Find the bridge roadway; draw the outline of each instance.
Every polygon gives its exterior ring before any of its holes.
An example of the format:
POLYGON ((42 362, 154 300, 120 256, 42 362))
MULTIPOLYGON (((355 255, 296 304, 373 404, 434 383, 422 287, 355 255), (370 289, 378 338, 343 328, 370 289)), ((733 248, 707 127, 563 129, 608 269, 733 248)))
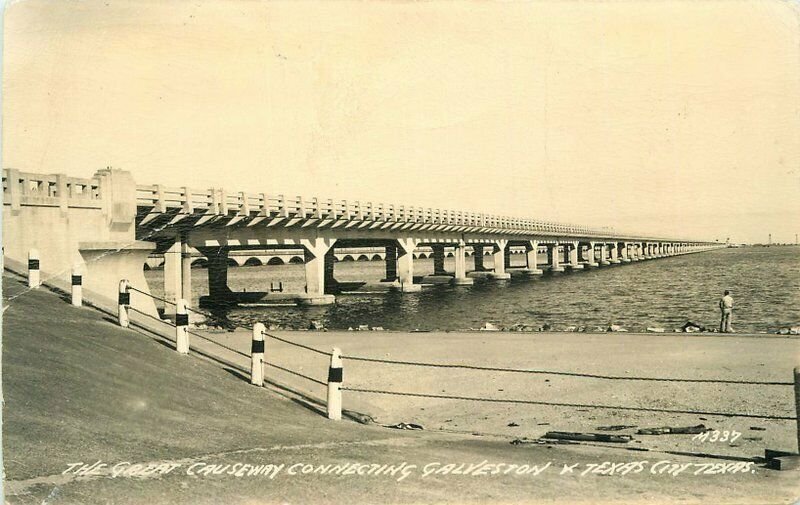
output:
MULTIPOLYGON (((514 275, 540 275, 545 267, 553 272, 608 266, 709 250, 724 246, 715 242, 656 236, 488 214, 417 207, 304 198, 265 193, 227 192, 223 189, 168 188, 158 185, 136 185, 130 172, 108 168, 98 171, 92 179, 71 178, 63 174, 35 174, 3 169, 5 266, 22 270, 32 248, 40 255, 43 275, 49 270, 49 278, 66 280, 76 262, 84 270, 84 291, 113 301, 118 280, 123 276, 136 285, 147 286, 141 271, 150 253, 164 254, 165 292, 168 299, 190 298, 192 249, 199 251, 208 261, 209 295, 205 300, 212 303, 233 303, 269 300, 271 293, 235 293, 228 288, 227 271, 231 254, 242 250, 302 250, 306 282, 304 292, 290 295, 301 304, 331 304, 342 287, 334 277, 335 252, 348 248, 380 248, 385 262, 384 288, 412 292, 422 289, 414 275, 414 258, 420 247, 430 251, 434 259, 434 275, 426 281, 468 285, 477 277, 505 280, 514 275), (517 250, 525 254, 525 267, 510 269, 511 252, 517 250), (444 256, 454 256, 454 272, 444 271, 444 256), (468 272, 465 259, 472 252, 475 270, 468 272), (491 267, 484 264, 484 256, 491 256, 491 267)), ((145 311, 155 311, 146 300, 137 300, 145 311)))

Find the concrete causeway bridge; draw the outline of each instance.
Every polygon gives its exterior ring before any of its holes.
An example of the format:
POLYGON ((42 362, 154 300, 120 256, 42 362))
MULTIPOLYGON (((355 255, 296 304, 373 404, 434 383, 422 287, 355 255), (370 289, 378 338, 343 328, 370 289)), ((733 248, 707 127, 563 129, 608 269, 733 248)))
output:
MULTIPOLYGON (((414 257, 423 249, 434 259, 434 274, 422 281, 469 285, 477 276, 503 280, 514 274, 528 276, 612 265, 704 251, 725 246, 719 243, 640 234, 481 213, 341 200, 307 199, 268 193, 230 192, 220 188, 199 190, 188 187, 170 188, 159 185, 137 185, 129 172, 109 168, 98 171, 90 180, 59 174, 39 174, 3 169, 3 222, 5 267, 25 271, 32 249, 44 278, 55 284, 68 283, 75 265, 82 269, 85 296, 114 301, 119 279, 128 278, 134 286, 147 286, 142 270, 151 253, 163 253, 166 299, 191 298, 191 265, 197 258, 196 250, 207 259, 209 291, 205 301, 212 303, 256 302, 290 298, 302 304, 329 304, 346 285, 335 280, 336 253, 349 248, 370 248, 386 262, 383 287, 412 293, 422 288, 414 273, 414 257), (227 276, 231 255, 250 250, 268 251, 289 250, 301 252, 305 273, 305 289, 299 293, 236 293, 228 287, 227 276), (524 255, 524 267, 511 268, 511 257, 514 252, 524 255), (454 271, 446 272, 444 256, 454 257, 454 271), (473 270, 467 271, 467 256, 474 257, 473 270)), ((132 306, 155 314, 153 301, 144 296, 133 298, 132 306)))

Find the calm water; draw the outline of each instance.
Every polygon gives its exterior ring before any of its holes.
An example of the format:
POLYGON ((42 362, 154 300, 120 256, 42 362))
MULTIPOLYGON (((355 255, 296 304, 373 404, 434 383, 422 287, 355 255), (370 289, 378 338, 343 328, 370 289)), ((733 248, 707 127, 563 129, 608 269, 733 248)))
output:
MULTIPOLYGON (((307 328, 311 320, 319 320, 330 329, 345 329, 363 324, 395 330, 421 329, 434 330, 452 330, 478 328, 488 321, 503 328, 521 324, 537 327, 547 324, 558 330, 573 326, 597 327, 618 324, 631 331, 640 331, 649 326, 663 327, 670 331, 688 320, 712 327, 718 324, 717 302, 725 288, 731 290, 735 300, 733 328, 741 332, 773 332, 779 328, 800 324, 800 247, 754 247, 720 250, 690 255, 575 272, 508 281, 476 280, 474 285, 465 287, 433 286, 418 293, 347 294, 338 296, 336 305, 321 307, 286 307, 234 309, 218 315, 236 323, 249 325, 257 321, 286 328, 307 328)), ((235 291, 267 291, 271 282, 283 281, 285 290, 303 291, 303 265, 285 265, 229 268, 229 286, 235 291)), ((353 280, 377 281, 385 274, 383 261, 366 262, 338 262, 334 270, 339 281, 353 280)), ((192 271, 194 307, 199 296, 207 293, 207 273, 203 268, 192 271)), ((163 294, 163 272, 157 270, 145 272, 153 294, 163 294)), ((433 273, 432 259, 415 260, 415 275, 433 273)), ((512 267, 524 261, 524 256, 513 256, 512 267)), ((453 271, 452 258, 447 258, 446 269, 453 271)), ((486 267, 491 267, 491 259, 485 258, 486 267)))

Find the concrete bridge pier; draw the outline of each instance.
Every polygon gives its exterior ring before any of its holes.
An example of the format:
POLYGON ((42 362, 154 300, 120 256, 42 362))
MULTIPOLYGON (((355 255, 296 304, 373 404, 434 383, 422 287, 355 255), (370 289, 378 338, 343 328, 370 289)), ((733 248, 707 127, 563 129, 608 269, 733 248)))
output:
MULTIPOLYGON (((335 296, 326 293, 326 256, 333 247, 336 239, 322 238, 318 237, 313 239, 307 239, 301 240, 304 250, 304 262, 306 285, 305 294, 298 297, 298 302, 304 305, 325 305, 335 303, 335 296)), ((330 263, 330 276, 332 279, 333 273, 333 256, 331 256, 330 263)))
POLYGON ((466 243, 461 239, 456 246, 454 251, 455 269, 455 275, 451 282, 455 285, 472 285, 474 281, 466 276, 466 243))
POLYGON ((325 294, 336 294, 340 292, 340 286, 334 275, 334 271, 336 259, 334 249, 334 247, 331 247, 324 256, 324 290, 325 294))
POLYGON ((544 272, 538 268, 538 261, 539 241, 527 241, 525 246, 526 248, 526 268, 521 272, 531 275, 540 275, 544 272))
POLYGON ((445 246, 442 244, 434 244, 430 246, 433 252, 434 276, 443 275, 447 275, 444 265, 445 261, 445 246))
POLYGON ((382 282, 394 282, 398 280, 397 267, 397 253, 398 249, 395 244, 385 246, 385 270, 386 274, 382 282))
POLYGON ((511 278, 510 273, 506 272, 506 258, 508 256, 506 249, 508 244, 508 240, 495 240, 493 247, 493 253, 494 271, 491 275, 492 278, 499 280, 506 280, 511 278))
POLYGON ((605 242, 601 242, 599 246, 599 262, 601 266, 606 266, 610 265, 610 261, 608 259, 608 247, 605 242))
POLYGON ((209 294, 208 299, 213 303, 221 303, 233 301, 235 295, 228 286, 228 261, 229 247, 199 247, 197 248, 208 260, 207 269, 209 294))
POLYGON ((474 272, 484 272, 487 270, 484 265, 484 245, 477 244, 472 246, 473 248, 474 272))
POLYGON ((629 245, 626 241, 619 244, 620 261, 624 263, 629 263, 631 262, 629 249, 629 245))
POLYGON ((397 259, 398 277, 400 284, 400 288, 402 292, 417 292, 422 290, 421 285, 413 284, 413 253, 419 242, 418 240, 411 238, 402 238, 397 239, 398 247, 398 255, 397 259))
POLYGON ((598 267, 599 265, 597 261, 596 244, 595 242, 589 242, 587 252, 587 261, 586 265, 590 267, 598 267))
POLYGON ((574 242, 565 243, 564 246, 568 250, 568 254, 569 260, 567 265, 570 269, 575 270, 579 270, 584 268, 583 264, 579 262, 579 249, 581 246, 579 242, 576 241, 574 242))
POLYGON ((621 262, 619 258, 619 245, 616 241, 610 244, 610 258, 609 262, 612 264, 618 264, 621 262))
POLYGON ((637 243, 631 243, 630 246, 630 260, 634 262, 640 261, 640 259, 641 259, 639 255, 640 253, 639 249, 640 245, 637 243))
POLYGON ((559 255, 559 243, 555 241, 555 243, 547 245, 547 250, 548 262, 550 266, 550 271, 554 273, 564 271, 564 267, 561 266, 559 255))

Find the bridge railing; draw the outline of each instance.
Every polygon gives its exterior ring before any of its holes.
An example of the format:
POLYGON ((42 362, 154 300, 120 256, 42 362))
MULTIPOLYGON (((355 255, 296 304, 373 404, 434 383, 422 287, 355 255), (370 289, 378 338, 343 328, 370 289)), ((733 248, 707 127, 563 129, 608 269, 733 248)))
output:
POLYGON ((148 207, 160 212, 178 208, 185 212, 203 212, 214 215, 232 215, 312 219, 332 219, 462 226, 486 229, 525 231, 562 236, 585 236, 659 240, 663 239, 641 235, 623 234, 607 229, 594 229, 585 226, 471 212, 367 202, 313 198, 307 199, 301 196, 287 197, 283 194, 251 193, 245 192, 227 193, 224 189, 194 190, 187 188, 168 188, 158 185, 137 185, 137 204, 141 207, 148 207))
POLYGON ((64 174, 42 174, 23 172, 13 169, 4 169, 2 175, 4 201, 14 208, 18 208, 22 205, 29 205, 59 207, 102 208, 102 198, 99 179, 95 178, 89 179, 69 177, 64 174))

